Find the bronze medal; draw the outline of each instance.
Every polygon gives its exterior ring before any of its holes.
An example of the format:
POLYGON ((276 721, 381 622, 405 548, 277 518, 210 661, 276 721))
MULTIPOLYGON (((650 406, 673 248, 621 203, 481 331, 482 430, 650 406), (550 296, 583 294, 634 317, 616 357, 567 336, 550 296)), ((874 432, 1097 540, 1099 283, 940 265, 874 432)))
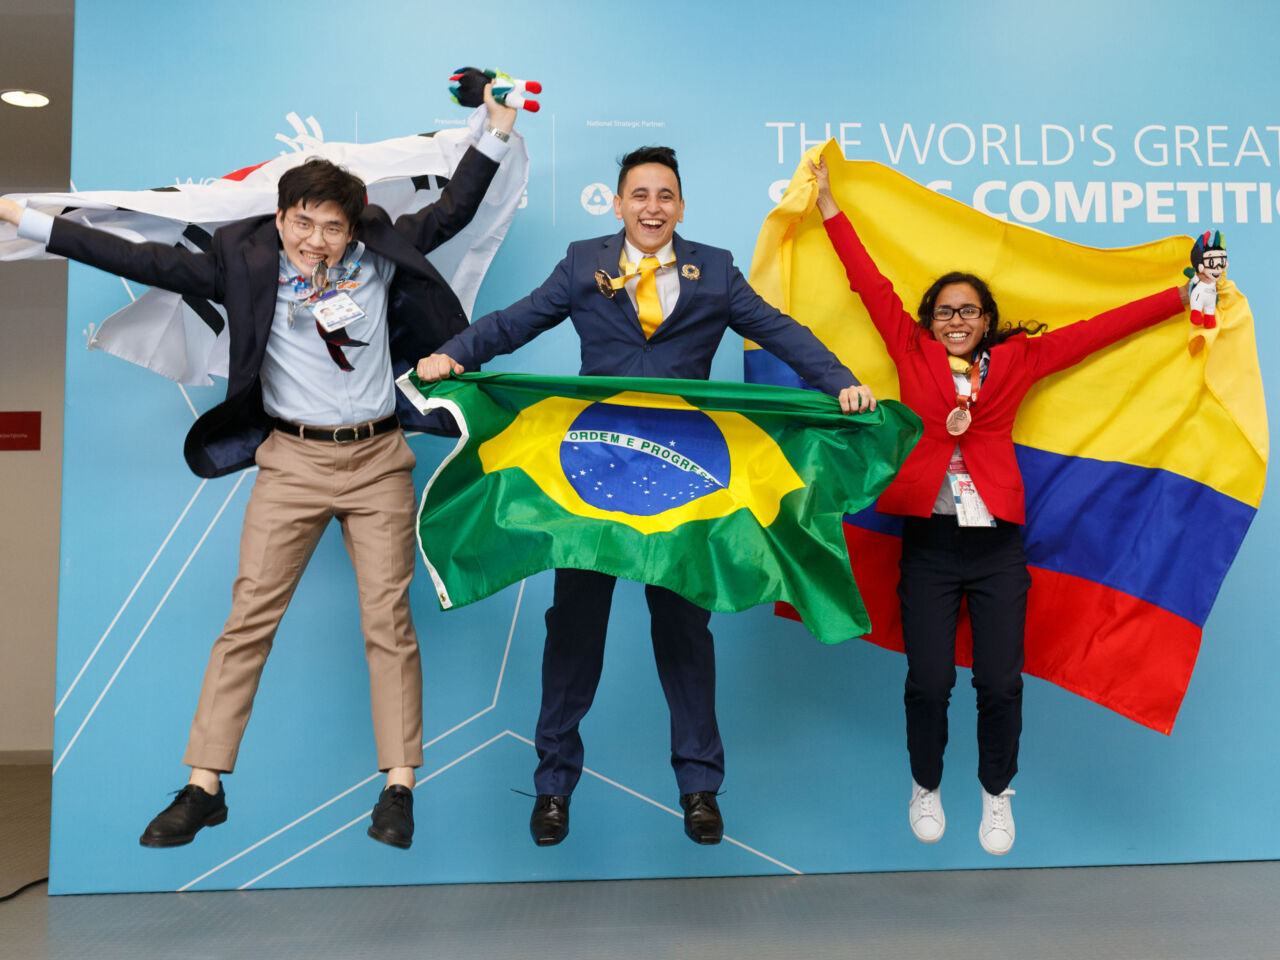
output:
POLYGON ((329 284, 328 273, 329 267, 327 261, 321 260, 314 267, 310 281, 311 287, 316 294, 321 294, 326 290, 329 284))
POLYGON ((979 394, 981 378, 980 370, 981 362, 976 357, 967 370, 969 380, 970 390, 969 394, 956 393, 956 408, 949 413, 945 421, 945 427, 948 433, 953 436, 959 436, 967 431, 973 421, 969 409, 970 405, 976 402, 979 394))

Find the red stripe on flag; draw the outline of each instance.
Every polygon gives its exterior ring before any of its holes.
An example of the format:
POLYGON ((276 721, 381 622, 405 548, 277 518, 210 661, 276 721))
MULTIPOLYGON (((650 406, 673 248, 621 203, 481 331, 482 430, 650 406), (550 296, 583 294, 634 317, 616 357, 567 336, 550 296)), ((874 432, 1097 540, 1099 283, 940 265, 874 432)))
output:
MULTIPOLYGON (((1194 623, 1147 602, 1083 578, 1032 567, 1032 586, 1029 598, 1024 672, 1049 681, 1162 733, 1170 733, 1188 685, 1199 650, 1202 630, 1194 623)), ((897 588, 901 538, 845 524, 845 532, 853 571, 874 630, 866 640, 896 652, 903 650, 897 588)), ((967 612, 962 605, 956 648, 956 665, 971 667, 972 644, 967 612)), ((783 603, 774 608, 779 615, 799 619, 783 603)))
POLYGON ((249 174, 263 166, 270 161, 268 160, 249 166, 240 169, 223 176, 219 179, 234 181, 241 181, 246 178, 249 174))

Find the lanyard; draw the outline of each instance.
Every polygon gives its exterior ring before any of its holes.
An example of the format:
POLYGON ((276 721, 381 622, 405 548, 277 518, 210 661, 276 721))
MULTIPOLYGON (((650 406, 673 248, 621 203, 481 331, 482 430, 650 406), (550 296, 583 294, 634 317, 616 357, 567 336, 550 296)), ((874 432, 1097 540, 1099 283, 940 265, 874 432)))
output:
POLYGON ((975 403, 978 398, 981 381, 981 358, 971 364, 968 372, 971 390, 968 396, 957 391, 956 396, 957 408, 967 411, 970 404, 975 403))

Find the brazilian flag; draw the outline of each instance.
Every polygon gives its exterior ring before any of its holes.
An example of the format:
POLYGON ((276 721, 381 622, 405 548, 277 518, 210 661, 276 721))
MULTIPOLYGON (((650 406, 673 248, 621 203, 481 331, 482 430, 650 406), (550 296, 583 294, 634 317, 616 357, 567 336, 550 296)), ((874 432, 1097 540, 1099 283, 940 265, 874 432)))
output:
POLYGON ((826 643, 868 634, 870 622, 853 579, 841 519, 871 504, 896 473, 922 431, 919 419, 901 403, 883 400, 872 414, 843 415, 835 398, 812 391, 767 385, 648 378, 564 377, 480 373, 424 385, 408 373, 400 386, 422 411, 443 406, 456 418, 462 437, 426 485, 421 504, 417 537, 443 609, 475 602, 537 571, 558 567, 589 569, 673 590, 706 610, 736 612, 769 601, 789 601, 812 633, 826 643))

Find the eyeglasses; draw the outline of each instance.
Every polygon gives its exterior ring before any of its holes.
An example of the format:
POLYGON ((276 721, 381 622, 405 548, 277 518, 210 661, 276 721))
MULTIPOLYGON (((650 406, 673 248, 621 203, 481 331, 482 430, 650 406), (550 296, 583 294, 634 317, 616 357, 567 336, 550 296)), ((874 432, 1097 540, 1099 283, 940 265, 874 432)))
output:
POLYGON ((1212 269, 1225 269, 1227 266, 1227 257, 1223 255, 1221 256, 1210 256, 1203 259, 1202 263, 1205 268, 1212 269))
POLYGON ((336 223, 328 223, 320 226, 308 219, 302 218, 290 218, 287 222, 292 232, 299 240, 308 238, 314 233, 318 226, 324 239, 332 242, 345 239, 349 234, 349 229, 336 223))
POLYGON ((964 304, 957 308, 947 305, 936 306, 933 311, 933 319, 940 321, 950 320, 957 312, 961 318, 967 320, 977 319, 983 315, 984 311, 980 306, 972 304, 964 304))

